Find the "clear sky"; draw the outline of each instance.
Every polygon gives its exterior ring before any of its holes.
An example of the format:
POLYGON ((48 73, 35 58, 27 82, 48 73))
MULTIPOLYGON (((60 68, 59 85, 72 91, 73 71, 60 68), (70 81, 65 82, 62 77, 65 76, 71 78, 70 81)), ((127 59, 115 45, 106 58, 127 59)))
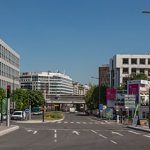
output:
POLYGON ((84 84, 89 82, 96 83, 99 82, 91 78, 91 76, 98 77, 98 67, 102 64, 107 64, 112 56, 116 54, 145 54, 150 53, 150 14, 142 14, 142 10, 150 10, 150 0, 0 0, 0 38, 4 40, 9 45, 21 55, 21 71, 46 71, 50 70, 54 71, 59 70, 64 72, 71 77, 74 81, 78 81, 84 84))

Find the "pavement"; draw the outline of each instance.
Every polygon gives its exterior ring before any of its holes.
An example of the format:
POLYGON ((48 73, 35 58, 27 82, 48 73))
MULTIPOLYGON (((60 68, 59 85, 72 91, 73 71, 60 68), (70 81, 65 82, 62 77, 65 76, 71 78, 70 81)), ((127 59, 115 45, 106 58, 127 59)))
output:
POLYGON ((6 123, 0 123, 0 136, 2 136, 9 133, 14 131, 20 128, 18 127, 20 126, 15 125, 11 125, 8 127, 7 128, 6 123))

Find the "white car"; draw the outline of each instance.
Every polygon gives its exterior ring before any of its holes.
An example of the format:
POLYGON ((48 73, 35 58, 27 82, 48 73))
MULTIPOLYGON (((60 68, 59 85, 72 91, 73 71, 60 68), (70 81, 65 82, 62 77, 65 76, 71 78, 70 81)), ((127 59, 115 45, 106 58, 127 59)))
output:
POLYGON ((14 111, 12 115, 11 114, 11 119, 14 120, 24 120, 25 118, 25 112, 23 111, 14 111))

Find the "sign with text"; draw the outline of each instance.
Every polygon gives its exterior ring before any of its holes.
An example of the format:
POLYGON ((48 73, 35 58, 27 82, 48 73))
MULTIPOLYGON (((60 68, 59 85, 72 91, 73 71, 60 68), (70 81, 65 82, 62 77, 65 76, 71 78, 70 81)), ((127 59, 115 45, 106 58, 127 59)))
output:
POLYGON ((128 94, 124 95, 125 107, 130 109, 131 108, 135 108, 136 96, 137 95, 126 95, 128 94))

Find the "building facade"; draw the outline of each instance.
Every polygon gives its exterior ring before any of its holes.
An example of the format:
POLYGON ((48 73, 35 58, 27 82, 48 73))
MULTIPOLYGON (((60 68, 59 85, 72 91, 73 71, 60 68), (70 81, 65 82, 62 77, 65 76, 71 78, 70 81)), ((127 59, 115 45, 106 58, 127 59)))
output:
POLYGON ((110 79, 109 66, 108 64, 103 64, 105 65, 101 65, 99 68, 99 86, 104 85, 107 87, 109 87, 110 83, 110 79))
POLYGON ((19 88, 20 83, 19 85, 20 68, 20 57, 18 53, 16 52, 8 45, 2 40, 0 38, 0 88, 2 88, 6 90, 7 89, 7 85, 10 85, 12 90, 17 89, 15 88, 19 88))
POLYGON ((82 96, 86 95, 87 91, 89 90, 89 86, 87 85, 83 85, 78 82, 73 82, 73 95, 75 95, 80 96, 78 95, 82 96))
POLYGON ((127 81, 129 80, 131 74, 138 74, 142 73, 146 74, 150 79, 150 55, 126 55, 118 54, 114 56, 110 59, 110 87, 114 87, 116 88, 122 85, 127 85, 127 81))
POLYGON ((45 93, 46 99, 48 99, 53 96, 60 97, 58 96, 65 95, 73 95, 73 88, 72 79, 67 75, 63 74, 59 72, 25 72, 21 74, 20 79, 21 88, 35 90, 40 90, 44 95, 45 93))

